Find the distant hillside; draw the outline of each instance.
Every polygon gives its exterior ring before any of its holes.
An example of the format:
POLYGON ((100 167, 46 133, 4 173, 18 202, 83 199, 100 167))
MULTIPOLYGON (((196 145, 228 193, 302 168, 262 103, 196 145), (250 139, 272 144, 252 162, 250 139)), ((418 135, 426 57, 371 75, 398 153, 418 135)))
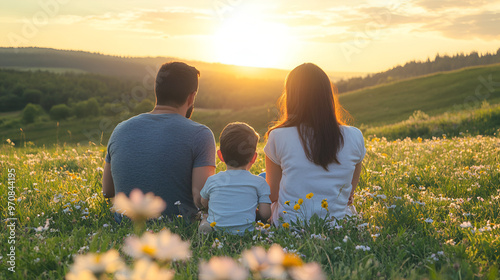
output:
POLYGON ((468 67, 484 65, 488 65, 500 63, 500 49, 495 53, 488 53, 480 55, 476 52, 471 52, 470 54, 466 55, 462 53, 451 56, 445 55, 441 57, 438 53, 434 60, 427 59, 427 61, 411 61, 402 66, 397 66, 389 70, 382 72, 368 75, 364 77, 360 76, 342 80, 335 82, 338 88, 340 93, 348 92, 372 86, 379 85, 405 79, 427 75, 439 72, 456 70, 468 67))
MULTIPOLYGON (((137 104, 145 97, 154 101, 153 89, 156 72, 160 65, 166 62, 180 59, 169 57, 119 57, 79 51, 70 51, 40 48, 0 48, 0 112, 21 110, 29 102, 42 105, 47 112, 53 106, 59 104, 68 104, 94 98, 101 104, 110 103, 118 100, 123 103, 131 103, 123 99, 132 99, 133 91, 137 86, 145 91, 145 95, 141 93, 141 100, 132 100, 137 104), (17 72, 27 70, 31 73, 17 72)), ((239 109, 271 103, 275 103, 282 91, 284 81, 288 72, 287 70, 248 67, 181 60, 198 68, 201 72, 199 93, 197 99, 197 107, 217 109, 239 109)), ((348 77, 359 73, 336 73, 331 73, 339 77, 348 77)), ((132 110, 135 104, 126 104, 132 110)))
POLYGON ((446 112, 453 113, 460 110, 473 108, 481 105, 484 100, 492 104, 500 103, 500 63, 489 66, 478 66, 449 72, 445 72, 401 81, 360 90, 340 95, 338 101, 353 115, 355 125, 366 125, 373 126, 396 123, 408 119, 417 109, 432 116, 446 112))
MULTIPOLYGON (((196 67, 202 73, 201 77, 222 76, 226 75, 237 78, 261 79, 276 80, 283 82, 289 70, 239 66, 216 63, 209 63, 169 57, 125 57, 106 55, 81 51, 60 50, 45 48, 4 48, 0 47, 0 68, 29 69, 41 69, 45 70, 56 69, 60 70, 63 69, 76 70, 105 75, 132 78, 142 81, 145 77, 155 73, 157 68, 163 63, 176 60, 185 62, 196 67)), ((353 72, 329 72, 330 77, 335 81, 361 75, 365 73, 353 72)))
MULTIPOLYGON (((368 134, 386 135, 392 138, 398 138, 424 136, 428 137, 442 134, 455 135, 468 129, 470 133, 490 133, 498 128, 498 112, 479 119, 477 113, 473 118, 463 117, 469 113, 461 111, 480 107, 486 101, 495 106, 500 103, 500 64, 496 65, 470 68, 402 81, 349 93, 339 96, 339 101, 349 112, 353 118, 350 124, 359 127, 368 134), (432 117, 446 113, 445 117, 440 117, 436 120, 432 117), (413 114, 419 110, 426 114, 413 114), (406 126, 415 126, 414 130, 406 126), (416 121, 405 121, 411 118, 416 121), (373 127, 386 126, 379 129, 373 127)), ((147 107, 138 109, 131 107, 124 111, 113 111, 113 107, 102 104, 101 115, 82 118, 74 116, 60 122, 60 126, 56 125, 56 121, 50 120, 47 114, 39 116, 34 123, 23 122, 21 111, 9 113, 0 114, 0 140, 12 139, 19 144, 21 137, 38 145, 55 143, 57 139, 61 142, 86 144, 90 141, 105 144, 115 126, 121 121, 138 113, 148 111, 147 107)), ((221 130, 228 122, 243 121, 250 123, 261 134, 265 133, 270 122, 276 118, 276 111, 272 103, 245 107, 238 109, 196 109, 192 119, 210 127, 217 137, 221 130)))

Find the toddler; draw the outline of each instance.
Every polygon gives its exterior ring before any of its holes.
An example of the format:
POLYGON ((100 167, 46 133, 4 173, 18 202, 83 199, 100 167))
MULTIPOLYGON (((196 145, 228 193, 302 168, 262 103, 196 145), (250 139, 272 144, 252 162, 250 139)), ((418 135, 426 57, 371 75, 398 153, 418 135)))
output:
POLYGON ((203 206, 208 209, 208 218, 200 223, 200 231, 205 233, 211 231, 212 227, 218 230, 222 230, 232 234, 242 234, 247 230, 251 231, 256 218, 256 207, 260 219, 267 221, 271 216, 270 202, 270 188, 265 179, 250 173, 249 170, 257 158, 256 148, 259 136, 252 127, 244 123, 236 122, 227 125, 223 130, 220 136, 220 148, 217 152, 219 159, 226 164, 228 170, 209 177, 200 193, 203 206))

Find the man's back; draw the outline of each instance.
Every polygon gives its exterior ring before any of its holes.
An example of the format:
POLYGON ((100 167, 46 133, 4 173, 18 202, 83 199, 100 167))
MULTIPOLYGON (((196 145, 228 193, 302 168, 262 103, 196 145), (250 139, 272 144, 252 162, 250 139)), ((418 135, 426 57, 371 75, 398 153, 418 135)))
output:
POLYGON ((128 196, 133 188, 140 188, 143 193, 152 192, 166 201, 167 207, 163 214, 172 216, 180 214, 187 217, 196 213, 197 209, 193 202, 192 189, 192 174, 193 168, 205 166, 215 166, 215 142, 213 134, 210 129, 205 126, 192 121, 178 114, 142 114, 120 123, 115 129, 108 143, 108 153, 105 160, 110 164, 116 193, 123 192, 128 196), (175 201, 180 201, 182 205, 174 206, 175 201))

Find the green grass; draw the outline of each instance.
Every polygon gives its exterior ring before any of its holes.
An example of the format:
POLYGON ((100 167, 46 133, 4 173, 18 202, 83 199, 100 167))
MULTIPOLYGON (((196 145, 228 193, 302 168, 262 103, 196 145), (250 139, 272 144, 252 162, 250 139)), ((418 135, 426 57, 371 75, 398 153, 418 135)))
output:
MULTIPOLYGON (((149 230, 156 232, 165 227, 191 243, 192 258, 186 262, 175 262, 172 267, 176 272, 176 279, 197 279, 199 261, 222 255, 238 259, 242 251, 253 246, 269 246, 276 243, 290 250, 296 250, 305 262, 318 262, 330 279, 499 279, 500 233, 500 177, 499 138, 482 136, 417 141, 407 140, 388 141, 378 138, 366 138, 367 153, 361 178, 355 197, 355 205, 362 218, 340 222, 341 227, 331 228, 325 222, 317 220, 296 229, 272 228, 269 233, 252 232, 240 237, 228 236, 215 233, 205 236, 198 234, 196 224, 187 225, 181 220, 151 222, 148 226, 149 230), (357 250, 356 245, 370 246, 370 251, 357 250), (220 248, 213 247, 217 237, 224 245, 220 248), (323 238, 312 238, 311 234, 320 234, 323 238), (469 221, 473 227, 462 227, 469 221), (350 238, 346 242, 342 241, 346 235, 350 238)), ((0 279, 62 279, 69 270, 75 255, 108 250, 114 248, 120 251, 125 237, 133 231, 131 224, 116 225, 109 210, 111 204, 101 196, 101 166, 105 153, 105 146, 79 147, 67 145, 49 148, 29 147, 16 149, 4 143, 0 148, 1 187, 0 192, 0 220, 8 217, 7 206, 8 199, 7 186, 8 169, 16 169, 15 199, 16 235, 16 273, 7 272, 8 230, 0 231, 0 272, 0 279), (44 225, 48 219, 50 229, 37 232, 36 228, 44 225)), ((265 169, 261 144, 258 159, 251 171, 256 174, 265 169)), ((218 164, 217 171, 223 170, 223 164, 218 164)))
POLYGON ((489 66, 483 66, 436 74, 378 86, 344 94, 339 97, 339 101, 353 116, 355 125, 365 125, 374 126, 391 124, 408 119, 417 109, 432 116, 448 112, 453 113, 457 111, 480 105, 484 99, 492 104, 500 102, 500 64, 489 66), (476 97, 476 89, 482 85, 479 77, 489 80, 490 75, 493 83, 488 85, 489 90, 484 86, 480 87, 479 95, 476 97))
POLYGON ((421 111, 417 111, 407 120, 394 124, 368 128, 362 126, 361 128, 365 136, 374 135, 380 137, 384 137, 390 140, 408 138, 425 138, 440 137, 444 135, 448 137, 468 135, 500 135, 500 105, 490 105, 484 102, 481 108, 473 110, 466 110, 454 113, 446 113, 431 117, 421 111))

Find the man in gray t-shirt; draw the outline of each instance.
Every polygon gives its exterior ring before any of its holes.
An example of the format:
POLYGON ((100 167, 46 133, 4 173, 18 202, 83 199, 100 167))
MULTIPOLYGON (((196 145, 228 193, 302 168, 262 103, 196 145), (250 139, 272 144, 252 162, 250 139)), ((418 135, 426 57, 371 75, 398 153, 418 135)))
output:
POLYGON ((166 201, 167 207, 163 214, 171 216, 180 214, 187 218, 192 217, 201 206, 200 197, 200 192, 204 185, 207 178, 215 173, 215 141, 212 131, 207 127, 190 120, 194 102, 198 87, 198 80, 199 72, 195 68, 179 62, 166 63, 160 68, 156 80, 156 106, 152 112, 138 115, 119 124, 113 132, 109 140, 103 177, 103 193, 105 197, 114 197, 115 193, 122 192, 128 196, 134 188, 139 188, 143 193, 152 192, 166 201), (179 200, 181 205, 173 205, 179 200))

